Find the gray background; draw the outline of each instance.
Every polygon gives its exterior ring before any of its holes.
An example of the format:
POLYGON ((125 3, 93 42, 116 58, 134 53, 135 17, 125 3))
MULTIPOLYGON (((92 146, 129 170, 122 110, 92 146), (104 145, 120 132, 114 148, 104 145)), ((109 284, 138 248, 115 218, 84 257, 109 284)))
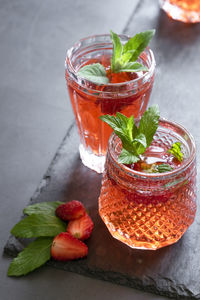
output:
MULTIPOLYGON (((156 54, 157 66, 157 75, 151 101, 160 104, 162 115, 178 121, 184 125, 198 138, 198 121, 189 114, 185 116, 183 112, 187 111, 188 104, 182 102, 183 97, 191 99, 191 89, 194 96, 198 96, 199 69, 197 64, 190 67, 190 60, 198 51, 200 47, 198 36, 199 32, 199 25, 193 28, 172 22, 160 11, 156 1, 148 0, 141 1, 127 0, 120 1, 110 0, 95 1, 91 0, 58 0, 41 1, 37 0, 12 0, 6 1, 0 0, 0 171, 0 225, 1 253, 8 237, 10 229, 18 221, 23 209, 34 192, 53 157, 66 132, 74 119, 68 97, 64 75, 64 62, 66 51, 76 40, 88 35, 107 32, 111 29, 119 33, 124 32, 131 34, 150 28, 157 28, 157 35, 151 46, 156 54), (187 76, 192 73, 193 77, 187 76)), ((46 266, 24 278, 7 278, 6 274, 10 259, 2 256, 0 271, 0 299, 4 300, 19 299, 60 299, 64 297, 70 299, 135 299, 165 299, 165 298, 139 292, 132 289, 85 277, 75 274, 53 269, 46 266)))

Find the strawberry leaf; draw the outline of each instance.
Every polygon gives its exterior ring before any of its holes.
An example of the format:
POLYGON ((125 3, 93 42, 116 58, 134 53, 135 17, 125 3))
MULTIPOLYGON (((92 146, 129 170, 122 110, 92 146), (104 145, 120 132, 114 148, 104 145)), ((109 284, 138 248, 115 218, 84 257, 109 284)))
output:
POLYGON ((51 255, 51 247, 53 240, 53 238, 43 237, 37 239, 31 243, 21 252, 18 255, 11 263, 9 267, 7 275, 10 276, 20 276, 25 275, 39 267, 45 263, 50 259, 51 255))

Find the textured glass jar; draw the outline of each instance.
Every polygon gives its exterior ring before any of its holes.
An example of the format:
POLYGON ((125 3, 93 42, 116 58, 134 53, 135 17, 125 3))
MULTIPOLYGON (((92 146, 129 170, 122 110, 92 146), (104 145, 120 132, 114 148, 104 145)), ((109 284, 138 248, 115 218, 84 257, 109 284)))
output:
POLYGON ((195 23, 200 22, 200 1, 198 0, 160 0, 160 4, 162 8, 171 18, 187 23, 195 23))
MULTIPOLYGON (((85 38, 76 43, 72 48, 68 50, 65 65, 65 72, 68 89, 80 136, 81 143, 79 148, 82 161, 88 167, 100 173, 103 172, 108 140, 112 130, 109 126, 100 120, 99 116, 106 114, 114 115, 116 112, 120 112, 127 116, 133 115, 138 120, 144 112, 147 106, 154 81, 155 62, 153 52, 148 48, 140 55, 139 61, 149 68, 148 72, 140 72, 139 77, 135 79, 121 83, 111 83, 104 85, 97 85, 76 75, 79 68, 88 63, 96 63, 100 61, 110 59, 112 54, 112 45, 110 35, 97 35, 85 38)), ((122 34, 120 37, 122 43, 128 42, 128 37, 122 34)))
POLYGON ((99 199, 99 212, 101 217, 112 235, 124 243, 133 248, 146 249, 150 249, 154 250, 174 243, 178 241, 193 221, 196 213, 196 178, 195 145, 192 136, 181 126, 175 123, 162 119, 160 122, 159 127, 154 137, 153 145, 165 147, 169 149, 174 142, 180 141, 182 144, 182 150, 184 154, 184 160, 180 166, 170 172, 162 173, 144 173, 132 170, 124 165, 117 162, 121 149, 121 141, 114 133, 109 140, 108 149, 104 173, 102 183, 101 193, 99 199))

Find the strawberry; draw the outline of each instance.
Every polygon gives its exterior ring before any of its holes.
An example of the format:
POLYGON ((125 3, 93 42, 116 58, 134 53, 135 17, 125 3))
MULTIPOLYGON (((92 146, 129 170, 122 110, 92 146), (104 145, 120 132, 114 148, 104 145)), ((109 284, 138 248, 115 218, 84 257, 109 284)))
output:
POLYGON ((80 241, 71 235, 67 232, 62 232, 54 238, 51 248, 51 255, 55 260, 64 261, 76 259, 81 258, 87 256, 88 252, 88 247, 81 241, 80 241))
POLYGON ((85 215, 78 219, 70 221, 68 224, 67 228, 67 232, 68 232, 75 237, 81 240, 85 240, 89 238, 92 232, 93 228, 93 223, 90 217, 86 214, 85 215))
POLYGON ((86 212, 86 211, 82 203, 76 200, 74 200, 67 203, 63 204, 62 204, 58 206, 55 212, 58 217, 64 221, 73 220, 82 217, 86 212))

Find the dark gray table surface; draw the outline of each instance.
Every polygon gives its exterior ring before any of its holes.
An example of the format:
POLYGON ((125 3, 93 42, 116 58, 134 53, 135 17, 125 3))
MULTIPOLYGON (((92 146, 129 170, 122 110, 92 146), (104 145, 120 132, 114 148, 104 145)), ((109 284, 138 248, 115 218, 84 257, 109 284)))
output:
MULTIPOLYGON (((19 220, 22 210, 35 190, 52 159, 62 139, 74 120, 66 89, 64 74, 64 60, 66 49, 78 39, 91 34, 107 32, 111 29, 117 32, 124 32, 130 34, 150 28, 157 28, 157 33, 151 45, 156 55, 157 67, 155 84, 150 103, 159 103, 162 116, 178 121, 188 128, 195 137, 198 146, 200 140, 199 127, 199 83, 200 25, 187 25, 169 20, 160 10, 156 1, 147 0, 101 1, 60 0, 38 1, 13 0, 5 1, 0 0, 0 6, 0 144, 0 183, 1 199, 0 203, 1 253, 8 237, 10 228, 19 220)), ((0 272, 0 288, 2 300, 21 299, 60 299, 64 297, 70 299, 134 299, 141 300, 161 299, 165 298, 139 292, 132 289, 51 268, 46 266, 26 277, 17 279, 7 278, 6 273, 10 259, 2 256, 0 272)))

